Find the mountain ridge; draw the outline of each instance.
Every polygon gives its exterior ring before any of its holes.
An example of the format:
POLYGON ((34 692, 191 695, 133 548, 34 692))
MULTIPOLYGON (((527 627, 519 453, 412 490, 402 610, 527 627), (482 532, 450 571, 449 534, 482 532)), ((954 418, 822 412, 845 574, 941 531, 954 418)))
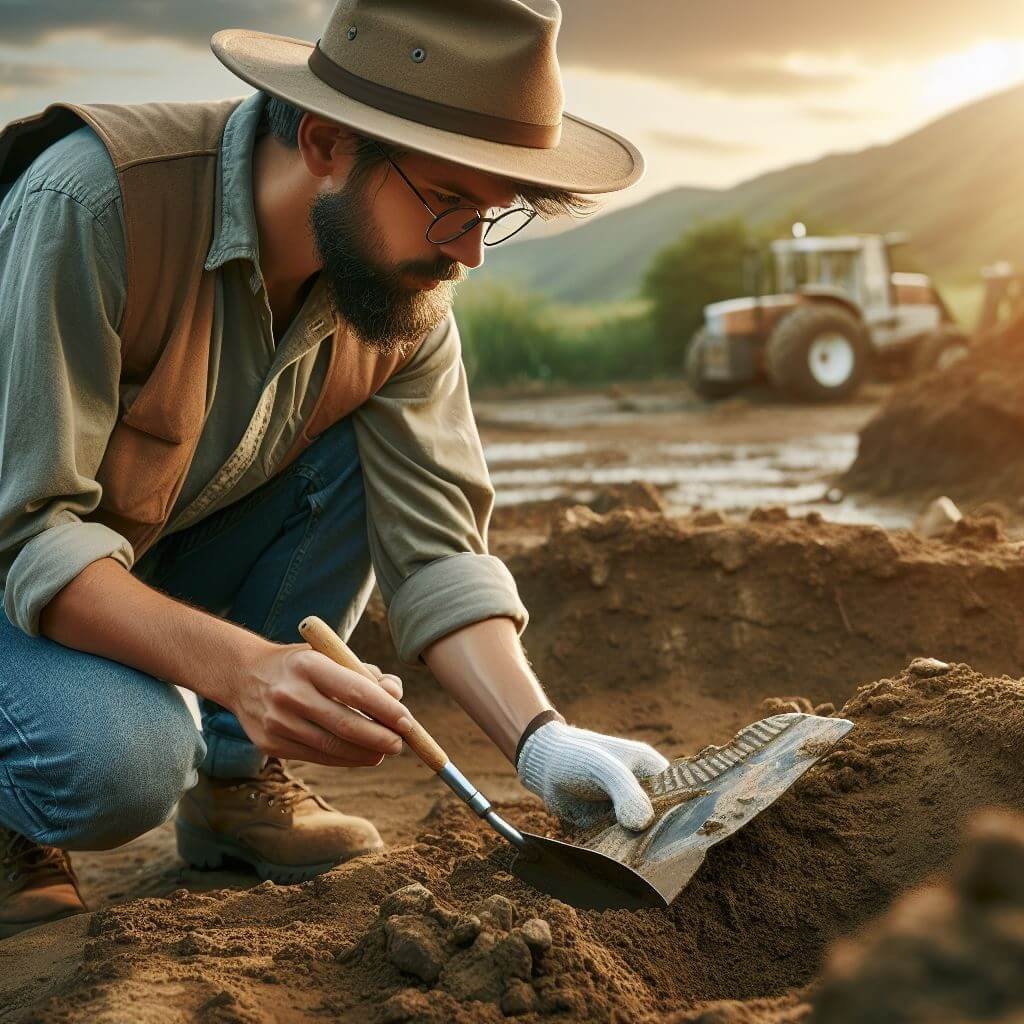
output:
POLYGON ((908 258, 942 282, 975 279, 981 266, 1002 258, 1024 263, 1024 209, 1015 172, 1024 162, 1024 88, 1023 84, 975 101, 936 119, 893 142, 830 154, 760 174, 724 190, 681 185, 557 234, 489 252, 487 262, 474 275, 478 280, 519 284, 561 302, 584 303, 626 299, 636 294, 645 269, 653 254, 701 221, 737 216, 755 227, 781 223, 791 216, 828 225, 835 231, 878 233, 901 230, 911 234, 908 258))

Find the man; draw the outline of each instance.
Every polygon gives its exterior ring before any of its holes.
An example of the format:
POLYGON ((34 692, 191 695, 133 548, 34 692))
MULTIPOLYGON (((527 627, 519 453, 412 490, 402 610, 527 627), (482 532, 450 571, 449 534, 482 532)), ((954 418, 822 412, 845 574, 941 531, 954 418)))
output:
POLYGON ((216 56, 259 91, 240 103, 54 108, 10 127, 0 141, 0 558, 4 611, 0 626, 0 936, 84 910, 67 851, 116 847, 164 821, 180 801, 176 824, 179 852, 192 865, 215 868, 230 856, 281 882, 302 880, 383 844, 373 824, 334 809, 282 768, 285 757, 341 767, 375 765, 399 752, 407 721, 399 678, 382 674, 376 687, 298 642, 297 623, 317 613, 347 637, 361 615, 375 574, 401 660, 424 663, 517 768, 522 783, 565 819, 585 821, 611 802, 622 825, 643 829, 654 813, 637 779, 665 768, 665 758, 646 745, 574 729, 551 707, 518 641, 528 619, 506 567, 485 550, 493 495, 469 403, 452 306, 454 284, 484 260, 482 246, 509 237, 536 213, 568 212, 585 204, 579 194, 623 189, 641 176, 642 158, 626 140, 563 113, 555 41, 561 12, 553 0, 437 0, 419 5, 340 0, 318 44, 232 29, 213 37, 216 56), (172 683, 201 697, 201 734, 172 683))

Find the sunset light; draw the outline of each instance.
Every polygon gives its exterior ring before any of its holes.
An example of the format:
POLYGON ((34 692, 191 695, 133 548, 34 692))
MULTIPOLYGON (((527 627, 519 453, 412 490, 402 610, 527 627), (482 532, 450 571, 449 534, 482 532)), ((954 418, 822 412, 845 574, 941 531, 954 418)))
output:
POLYGON ((1002 39, 981 43, 969 49, 939 57, 925 68, 922 98, 924 105, 931 109, 943 110, 966 103, 992 92, 1007 88, 1024 81, 1024 39, 1002 39))
POLYGON ((0 1024, 1024 1024, 1024 0, 0 0, 0 1024))

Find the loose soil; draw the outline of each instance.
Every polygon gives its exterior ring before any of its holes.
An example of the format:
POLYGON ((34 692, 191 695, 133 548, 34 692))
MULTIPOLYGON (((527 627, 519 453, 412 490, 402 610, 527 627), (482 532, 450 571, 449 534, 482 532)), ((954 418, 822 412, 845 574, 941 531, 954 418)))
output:
POLYGON ((929 498, 944 494, 965 505, 994 501, 1004 504, 1005 513, 1018 518, 1024 496, 1024 401, 1024 317, 996 333, 978 340, 970 356, 944 371, 918 378, 899 387, 861 432, 858 456, 841 483, 845 488, 877 495, 929 498))
MULTIPOLYGON (((392 848, 299 886, 257 885, 243 876, 189 872, 173 862, 166 827, 119 851, 79 858, 97 912, 0 943, 0 1021, 398 1022, 486 1022, 506 1019, 725 1024, 940 1020, 949 1003, 960 1014, 1024 1011, 1003 965, 1020 961, 1019 920, 1020 841, 974 834, 951 882, 935 881, 954 856, 961 824, 986 805, 1024 806, 1024 627, 1024 569, 1018 544, 1008 542, 992 521, 969 521, 941 542, 761 508, 742 520, 711 513, 675 520, 656 509, 558 509, 546 529, 534 518, 520 532, 507 520, 501 541, 532 617, 525 639, 537 672, 571 721, 647 739, 673 758, 728 739, 740 726, 762 715, 833 704, 855 723, 855 730, 774 806, 715 849, 669 911, 580 913, 526 887, 509 873, 511 853, 406 754, 381 769, 356 772, 304 771, 337 805, 374 817, 392 848), (909 886, 948 894, 908 939, 899 907, 873 926, 909 886), (950 948, 972 966, 940 986, 926 983, 950 948), (915 998, 900 999, 900 986, 917 987, 915 998)), ((423 673, 404 672, 409 704, 506 816, 532 832, 557 826, 522 790, 491 746, 423 673)), ((351 642, 367 659, 393 668, 380 607, 373 607, 351 642)))

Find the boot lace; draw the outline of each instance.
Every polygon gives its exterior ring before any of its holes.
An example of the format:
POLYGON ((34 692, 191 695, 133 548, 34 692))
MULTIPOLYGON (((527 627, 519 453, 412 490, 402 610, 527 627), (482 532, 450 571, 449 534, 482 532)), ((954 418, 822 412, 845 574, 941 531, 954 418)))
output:
POLYGON ((257 800, 261 795, 266 797, 268 805, 280 807, 282 813, 305 800, 315 798, 311 792, 302 781, 288 774, 279 758, 268 758, 266 765, 259 776, 231 786, 232 790, 243 789, 248 790, 249 799, 257 800))
POLYGON ((66 874, 75 878, 68 853, 58 848, 39 844, 13 831, 0 829, 0 867, 6 879, 12 882, 28 874, 39 875, 46 873, 56 875, 66 874))

